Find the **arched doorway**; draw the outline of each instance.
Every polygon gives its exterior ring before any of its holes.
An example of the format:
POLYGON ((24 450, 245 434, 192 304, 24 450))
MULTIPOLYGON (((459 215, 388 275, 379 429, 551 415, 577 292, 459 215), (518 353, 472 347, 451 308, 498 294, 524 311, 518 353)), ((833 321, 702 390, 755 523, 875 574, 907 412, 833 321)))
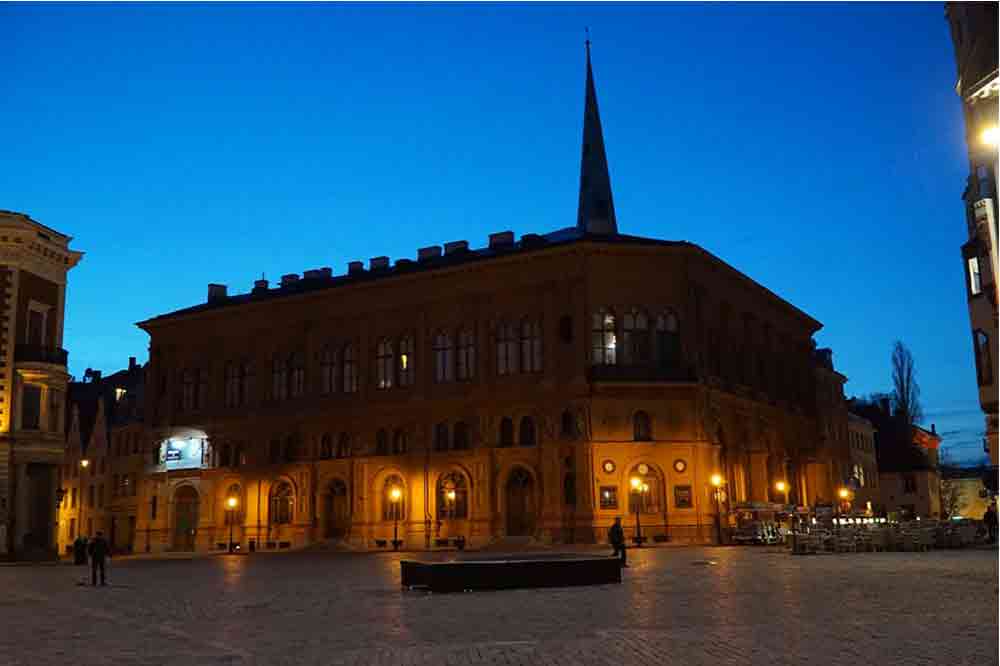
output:
POLYGON ((512 470, 506 485, 506 514, 507 536, 531 536, 534 532, 535 515, 534 484, 531 474, 523 468, 517 467, 512 470))
POLYGON ((174 498, 174 512, 175 516, 174 523, 173 549, 179 551, 193 551, 195 547, 199 512, 199 497, 197 491, 192 486, 183 486, 176 491, 174 498))
POLYGON ((325 538, 344 538, 347 534, 351 517, 349 497, 346 483, 342 480, 336 479, 330 483, 324 496, 325 538))

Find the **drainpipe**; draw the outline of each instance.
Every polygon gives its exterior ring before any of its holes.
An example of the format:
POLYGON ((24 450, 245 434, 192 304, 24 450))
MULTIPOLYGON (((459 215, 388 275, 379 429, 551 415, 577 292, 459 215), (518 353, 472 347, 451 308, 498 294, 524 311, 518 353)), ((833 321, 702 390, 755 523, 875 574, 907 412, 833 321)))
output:
POLYGON ((431 516, 429 510, 429 475, 430 449, 429 440, 425 436, 424 484, 424 496, 425 532, 424 536, 425 540, 425 549, 430 550, 431 536, 431 516))

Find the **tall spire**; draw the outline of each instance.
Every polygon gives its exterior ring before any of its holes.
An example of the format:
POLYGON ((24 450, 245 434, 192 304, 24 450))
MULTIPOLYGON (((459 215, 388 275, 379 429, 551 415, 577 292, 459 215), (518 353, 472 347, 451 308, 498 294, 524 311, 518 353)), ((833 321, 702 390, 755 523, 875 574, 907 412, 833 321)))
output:
POLYGON ((585 232, 601 234, 618 234, 605 148, 591 63, 589 31, 586 43, 586 83, 582 154, 577 228, 585 232))

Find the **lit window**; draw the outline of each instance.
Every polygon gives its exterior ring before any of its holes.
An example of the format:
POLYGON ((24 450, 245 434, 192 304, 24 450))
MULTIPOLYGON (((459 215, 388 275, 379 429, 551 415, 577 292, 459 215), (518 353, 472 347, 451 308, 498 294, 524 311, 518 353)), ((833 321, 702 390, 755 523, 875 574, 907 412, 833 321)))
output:
POLYGON ((627 365, 642 364, 647 363, 649 356, 649 346, 648 319, 645 313, 639 310, 632 310, 624 315, 623 322, 623 363, 627 365))
POLYGON ((605 510, 618 508, 617 487, 613 486, 602 486, 600 489, 600 508, 605 510))
POLYGON ((379 341, 377 347, 376 370, 376 388, 381 390, 391 388, 393 384, 394 364, 395 364, 393 346, 390 340, 384 339, 379 341))
POLYGON ((403 338, 399 341, 398 370, 398 382, 400 387, 407 387, 413 384, 414 373, 413 366, 413 351, 414 343, 412 338, 408 336, 403 338))
POLYGON ((442 520, 449 519, 466 519, 468 512, 468 492, 465 477, 456 471, 439 478, 437 490, 437 508, 438 518, 442 520))
POLYGON ((970 290, 972 296, 978 295, 982 292, 981 277, 978 257, 972 257, 968 259, 968 271, 970 290))
POLYGON ((617 348, 615 315, 609 311, 601 310, 593 315, 592 336, 592 365, 614 365, 616 361, 616 352, 617 348))
POLYGON ((115 400, 120 401, 126 394, 126 389, 119 387, 115 387, 115 400))

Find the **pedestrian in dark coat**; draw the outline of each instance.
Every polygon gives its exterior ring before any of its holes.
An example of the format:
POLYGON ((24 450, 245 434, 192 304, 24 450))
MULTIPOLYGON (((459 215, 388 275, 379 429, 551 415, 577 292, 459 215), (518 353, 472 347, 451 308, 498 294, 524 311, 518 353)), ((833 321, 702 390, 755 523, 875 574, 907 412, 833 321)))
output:
POLYGON ((108 543, 103 536, 102 532, 98 531, 94 539, 90 542, 89 549, 89 553, 91 560, 91 579, 92 585, 96 586, 98 570, 100 571, 100 583, 102 586, 106 585, 105 576, 105 559, 110 557, 110 548, 108 543))
POLYGON ((73 543, 74 564, 78 566, 87 564, 88 543, 86 538, 82 535, 79 535, 73 543))
POLYGON ((984 518, 983 519, 987 529, 989 542, 991 543, 995 541, 997 537, 998 525, 998 516, 996 506, 990 505, 984 514, 984 518))
POLYGON ((621 517, 617 516, 614 523, 609 529, 608 536, 609 542, 614 549, 613 556, 620 556, 622 567, 628 567, 627 560, 625 538, 624 531, 621 522, 621 517))

